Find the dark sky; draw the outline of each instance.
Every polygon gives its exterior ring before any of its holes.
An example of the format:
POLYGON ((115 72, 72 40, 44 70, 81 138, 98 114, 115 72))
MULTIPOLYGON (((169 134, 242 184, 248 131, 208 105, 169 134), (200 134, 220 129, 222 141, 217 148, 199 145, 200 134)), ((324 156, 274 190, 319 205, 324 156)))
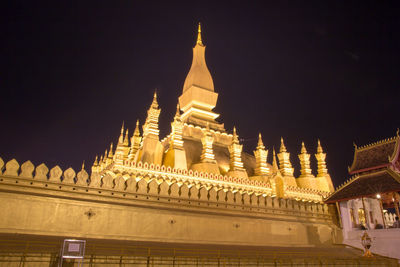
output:
POLYGON ((297 167, 301 141, 305 141, 308 151, 315 154, 318 137, 327 153, 328 168, 336 186, 348 177, 347 166, 351 164, 353 156, 353 141, 360 145, 393 136, 400 125, 399 106, 400 19, 395 1, 320 1, 264 1, 259 3, 248 1, 184 1, 180 2, 164 1, 159 3, 152 1, 65 1, 64 5, 56 1, 11 1, 1 8, 1 50, 0 71, 1 105, 0 155, 5 161, 15 158, 20 162, 30 159, 35 165, 45 162, 50 168, 57 164, 63 168, 70 167, 79 168, 83 159, 91 165, 96 154, 103 153, 110 143, 117 141, 122 121, 133 131, 136 118, 143 122, 155 88, 159 94, 161 138, 169 132, 177 101, 190 66, 198 21, 203 24, 203 40, 206 45, 206 59, 219 97, 216 110, 230 133, 236 125, 246 151, 251 152, 255 148, 257 134, 261 131, 266 148, 278 147, 282 136, 291 155, 293 164, 297 167))

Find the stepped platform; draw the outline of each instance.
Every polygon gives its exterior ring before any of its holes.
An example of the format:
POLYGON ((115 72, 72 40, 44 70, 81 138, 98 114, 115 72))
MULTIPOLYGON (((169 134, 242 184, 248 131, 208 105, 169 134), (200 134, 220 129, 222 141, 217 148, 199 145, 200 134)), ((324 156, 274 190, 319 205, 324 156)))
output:
MULTIPOLYGON (((110 240, 86 239, 86 248, 83 266, 139 266, 143 267, 156 266, 241 266, 399 266, 397 260, 376 255, 372 258, 363 258, 361 250, 339 245, 320 247, 271 247, 249 246, 232 246, 209 244, 209 245, 165 243, 155 242, 139 242, 110 240)), ((64 238, 46 236, 2 234, 0 238, 0 266, 59 266, 59 256, 64 238)), ((63 262, 63 266, 79 266, 77 261, 63 262)))

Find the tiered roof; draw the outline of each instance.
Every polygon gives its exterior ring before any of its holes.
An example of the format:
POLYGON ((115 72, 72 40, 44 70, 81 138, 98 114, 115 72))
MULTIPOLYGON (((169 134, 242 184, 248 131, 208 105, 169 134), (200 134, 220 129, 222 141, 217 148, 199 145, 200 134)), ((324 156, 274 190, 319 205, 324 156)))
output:
POLYGON ((359 147, 355 146, 355 150, 353 163, 349 169, 350 174, 360 173, 366 171, 382 168, 389 166, 397 157, 399 150, 399 135, 397 134, 396 136, 391 138, 379 141, 365 146, 359 147))
POLYGON ((398 130, 396 136, 391 138, 386 139, 360 147, 355 146, 354 159, 351 167, 349 167, 349 173, 355 175, 336 189, 336 191, 325 201, 328 203, 363 197, 374 196, 377 194, 400 191, 400 186, 399 151, 400 139, 399 132, 398 130))

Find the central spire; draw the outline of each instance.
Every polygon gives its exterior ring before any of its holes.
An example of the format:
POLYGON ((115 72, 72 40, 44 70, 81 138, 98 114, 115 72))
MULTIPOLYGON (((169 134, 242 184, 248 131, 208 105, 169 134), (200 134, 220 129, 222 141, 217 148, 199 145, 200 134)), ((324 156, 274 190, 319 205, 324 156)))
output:
POLYGON ((201 33, 201 25, 199 21, 198 28, 198 32, 197 43, 196 41, 197 45, 204 46, 202 42, 201 33))
POLYGON ((209 71, 206 64, 205 55, 205 46, 202 41, 201 32, 201 26, 199 22, 198 29, 198 34, 196 44, 193 50, 193 58, 191 67, 187 76, 184 84, 183 91, 184 92, 189 89, 193 86, 196 86, 210 91, 214 91, 214 87, 213 80, 209 71))
POLYGON ((182 95, 179 98, 179 102, 181 109, 183 112, 182 116, 182 121, 199 126, 205 127, 207 122, 209 123, 211 128, 224 131, 223 125, 214 121, 220 115, 213 112, 212 110, 216 105, 218 94, 214 92, 214 85, 212 77, 207 67, 205 57, 205 46, 202 41, 201 30, 201 26, 199 22, 197 33, 197 38, 195 46, 193 48, 193 55, 192 64, 184 83, 182 95))

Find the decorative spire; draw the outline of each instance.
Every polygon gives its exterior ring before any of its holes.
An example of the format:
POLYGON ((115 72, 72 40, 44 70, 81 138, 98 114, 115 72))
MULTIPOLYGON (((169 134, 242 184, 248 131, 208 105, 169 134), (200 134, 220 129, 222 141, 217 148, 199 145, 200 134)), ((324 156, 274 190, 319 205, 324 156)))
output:
POLYGON ((151 107, 156 108, 158 108, 157 94, 156 89, 153 96, 153 100, 151 106, 151 107))
POLYGON ((129 144, 128 129, 127 129, 125 134, 124 143, 123 141, 124 146, 128 147, 129 145, 129 144))
POLYGON ((233 129, 232 142, 230 146, 228 147, 230 154, 230 171, 241 170, 243 170, 243 163, 241 157, 242 149, 242 145, 239 144, 239 139, 236 130, 235 126, 233 129))
POLYGON ((279 171, 278 165, 277 163, 275 150, 273 147, 273 159, 272 168, 273 174, 277 174, 279 171))
POLYGON ((121 143, 123 143, 124 133, 124 121, 123 121, 121 129, 120 136, 118 142, 119 143, 123 144, 121 143))
POLYGON ((287 152, 287 150, 284 143, 283 137, 281 137, 281 141, 280 152, 287 152))
POLYGON ((98 166, 98 156, 96 155, 93 165, 94 166, 98 166))
POLYGON ((140 135, 139 122, 139 120, 137 120, 135 129, 133 134, 131 138, 131 145, 128 157, 128 160, 132 161, 133 160, 134 160, 136 154, 140 147, 140 144, 142 139, 140 135))
POLYGON ((298 155, 298 156, 300 160, 301 169, 301 173, 300 177, 308 177, 312 176, 312 171, 310 167, 310 154, 308 154, 304 144, 304 142, 302 142, 301 154, 298 155))
POLYGON ((182 138, 183 132, 183 127, 184 125, 181 120, 180 114, 179 103, 177 106, 176 113, 174 117, 174 121, 171 123, 171 127, 170 146, 173 149, 183 150, 183 136, 182 138))
MULTIPOLYGON (((83 161, 81 170, 84 170, 85 166, 85 161, 83 161)), ((97 157, 97 156, 96 155, 96 157, 97 157)))
POLYGON ((157 98, 157 94, 155 91, 152 103, 149 108, 147 112, 147 117, 145 122, 143 126, 143 139, 150 137, 158 140, 159 133, 158 124, 159 117, 161 110, 158 105, 157 98))
POLYGON ((320 143, 320 141, 318 138, 318 142, 317 153, 323 153, 323 150, 320 143))
POLYGON ((262 136, 260 132, 259 134, 258 139, 257 149, 265 149, 265 147, 262 140, 262 136))
POLYGON ((307 150, 306 150, 304 142, 302 142, 302 146, 301 151, 302 154, 306 154, 307 152, 307 150))
POLYGON ((261 133, 259 133, 258 142, 258 144, 256 150, 255 149, 254 153, 256 160, 256 162, 255 175, 259 176, 266 175, 270 174, 270 171, 268 167, 266 162, 267 160, 268 150, 265 150, 265 147, 262 141, 261 133))
POLYGON ((207 67, 205 56, 205 47, 202 42, 201 37, 201 27, 199 24, 197 44, 193 47, 193 57, 191 66, 184 83, 182 95, 179 98, 180 107, 183 113, 182 116, 182 121, 202 127, 205 127, 207 121, 214 124, 211 125, 215 129, 218 124, 219 131, 220 130, 224 131, 223 125, 215 122, 215 119, 220 115, 213 112, 212 110, 216 105, 218 94, 214 92, 214 85, 212 77, 207 67))
POLYGON ((202 138, 201 140, 202 144, 202 147, 201 162, 215 163, 215 157, 213 151, 213 144, 214 138, 209 128, 209 125, 208 122, 202 138))
POLYGON ((91 169, 92 172, 97 172, 99 168, 98 158, 97 154, 94 161, 94 162, 91 169))
POLYGON ((202 42, 201 33, 201 25, 199 21, 198 28, 198 33, 197 40, 196 44, 202 46, 204 46, 202 42))
POLYGON ((326 160, 325 162, 326 157, 326 153, 323 153, 323 150, 319 139, 318 142, 317 154, 315 154, 315 158, 317 159, 317 177, 323 177, 327 175, 328 173, 328 171, 326 165, 326 160))
POLYGON ((233 135, 232 142, 236 144, 239 144, 239 140, 235 126, 234 125, 233 131, 233 135))
POLYGON ((177 106, 176 111, 174 118, 174 120, 181 120, 180 111, 180 107, 178 102, 177 106))
POLYGON ((282 175, 282 176, 293 177, 294 170, 290 161, 290 153, 288 153, 284 144, 283 138, 281 138, 280 154, 279 152, 278 154, 280 171, 282 175))
POLYGON ((108 158, 113 158, 113 144, 111 141, 109 153, 108 154, 108 158))

